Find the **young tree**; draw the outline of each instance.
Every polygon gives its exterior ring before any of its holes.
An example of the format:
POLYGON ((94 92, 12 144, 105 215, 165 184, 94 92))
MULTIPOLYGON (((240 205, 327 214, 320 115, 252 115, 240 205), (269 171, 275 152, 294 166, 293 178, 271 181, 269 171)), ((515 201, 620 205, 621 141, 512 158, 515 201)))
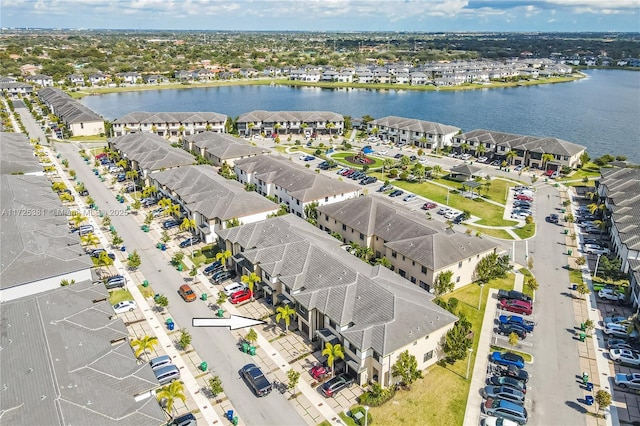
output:
POLYGON ((183 329, 182 331, 181 329, 181 334, 178 342, 182 349, 186 350, 191 343, 192 339, 192 337, 188 331, 183 329))
POLYGON ((276 322, 283 320, 285 323, 285 333, 287 333, 288 329, 291 319, 296 313, 295 309, 286 304, 275 309, 277 313, 276 318, 276 322))
POLYGON ((250 329, 247 333, 244 338, 244 340, 251 344, 253 344, 257 341, 258 337, 258 335, 256 331, 252 328, 250 328, 250 329))
POLYGON ((161 239, 160 237, 161 242, 165 244, 169 242, 171 238, 166 230, 163 230, 161 234, 161 239))
POLYGON ((70 279, 62 279, 60 283, 60 286, 67 286, 75 284, 75 280, 74 279, 68 280, 70 279))
POLYGON ((217 376, 214 376, 208 380, 208 389, 214 397, 224 392, 221 379, 217 376))
POLYGON ((528 276, 525 281, 525 285, 532 291, 537 291, 539 287, 539 283, 537 282, 536 278, 532 276, 528 276))
POLYGON ((149 352, 153 350, 155 346, 159 343, 157 337, 153 336, 145 336, 140 339, 133 340, 131 343, 135 350, 134 354, 136 358, 140 358, 140 356, 149 352))
POLYGON ((444 271, 439 273, 434 281, 434 287, 436 295, 439 296, 453 290, 455 285, 452 281, 453 273, 452 271, 444 271))
POLYGON ((392 376, 401 378, 401 383, 405 386, 410 387, 417 379, 422 378, 422 373, 417 366, 417 361, 414 355, 411 355, 407 349, 406 351, 402 352, 392 367, 392 376))
POLYGON ((186 400, 186 396, 184 392, 184 386, 182 382, 177 380, 161 388, 157 395, 157 400, 160 402, 164 401, 164 407, 166 407, 166 411, 171 414, 173 406, 176 400, 180 399, 184 403, 186 400))
POLYGON ((599 414, 600 410, 605 409, 610 405, 611 405, 612 399, 611 394, 605 390, 602 389, 597 391, 595 397, 595 401, 597 404, 597 410, 596 414, 600 415, 599 414))
POLYGON ((452 364, 456 361, 465 358, 468 354, 468 349, 472 347, 473 342, 469 335, 470 328, 467 323, 459 320, 452 329, 446 333, 443 349, 446 355, 445 362, 452 364))
POLYGON ((220 310, 221 308, 222 310, 222 303, 223 305, 226 301, 228 297, 223 291, 219 291, 217 294, 217 296, 216 303, 220 310))
POLYGON ((117 232, 114 231, 112 234, 112 244, 116 247, 120 246, 123 242, 123 239, 119 236, 117 232))
POLYGON ((111 224, 111 220, 109 216, 107 215, 105 215, 102 220, 102 225, 105 227, 109 227, 111 224))
POLYGON ((298 372, 292 369, 290 369, 287 373, 288 382, 287 387, 287 389, 291 391, 294 396, 295 394, 295 389, 299 381, 301 374, 298 372))
POLYGON ((587 295, 591 292, 587 285, 583 282, 582 282, 578 284, 576 289, 578 293, 582 296, 586 296, 587 295))
POLYGON ((153 213, 149 212, 145 217, 144 223, 147 225, 151 225, 151 222, 152 224, 154 218, 153 213))
POLYGON ((141 264, 141 260, 139 255, 135 249, 132 254, 130 254, 128 258, 128 266, 129 268, 134 270, 138 268, 141 264))
POLYGON ((344 353, 340 344, 331 344, 330 342, 326 342, 325 347, 322 352, 322 356, 323 355, 327 357, 327 362, 332 372, 332 378, 335 374, 334 369, 334 363, 336 359, 344 359, 344 353))
POLYGON ((154 298, 155 303, 158 307, 158 310, 161 311, 169 305, 169 302, 167 297, 161 294, 154 298))
POLYGON ((317 208, 320 204, 316 201, 313 202, 308 204, 304 207, 304 212, 308 222, 315 226, 316 224, 317 226, 317 221, 318 217, 317 208))
POLYGON ((508 338, 508 340, 509 344, 514 348, 518 345, 519 341, 519 337, 515 332, 511 332, 508 338))
POLYGON ((192 269, 189 272, 189 276, 193 278, 194 280, 196 276, 197 278, 198 273, 198 269, 197 266, 193 265, 192 269))

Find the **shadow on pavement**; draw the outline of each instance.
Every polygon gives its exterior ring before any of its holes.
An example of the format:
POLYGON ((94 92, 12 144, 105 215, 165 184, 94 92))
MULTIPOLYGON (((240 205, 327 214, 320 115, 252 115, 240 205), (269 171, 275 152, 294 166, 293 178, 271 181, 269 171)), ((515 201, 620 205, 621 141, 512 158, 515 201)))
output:
MULTIPOLYGON (((566 405, 571 408, 583 414, 587 414, 587 410, 584 407, 573 401, 566 401, 565 404, 566 405)), ((587 402, 583 399, 579 399, 577 400, 581 403, 585 403, 587 402)))

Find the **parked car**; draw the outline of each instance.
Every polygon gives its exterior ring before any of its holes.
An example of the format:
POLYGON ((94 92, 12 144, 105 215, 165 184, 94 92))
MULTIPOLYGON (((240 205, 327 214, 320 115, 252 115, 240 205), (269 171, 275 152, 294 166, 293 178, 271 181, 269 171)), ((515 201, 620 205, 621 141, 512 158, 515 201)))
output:
POLYGON ((517 335, 520 340, 526 339, 527 335, 527 330, 521 326, 517 324, 511 323, 500 323, 498 328, 498 332, 503 335, 508 336, 514 333, 517 335))
POLYGON ((181 248, 185 248, 191 246, 200 242, 201 240, 199 236, 197 235, 193 235, 193 236, 184 240, 180 242, 179 247, 181 248))
POLYGON ((497 160, 493 160, 490 164, 490 166, 499 167, 501 165, 501 161, 497 160))
POLYGON ((522 382, 526 384, 529 380, 529 375, 527 371, 514 365, 509 365, 505 366, 500 366, 495 370, 498 375, 502 377, 510 377, 522 382))
POLYGON ((602 233, 602 231, 599 227, 593 226, 587 226, 582 229, 583 234, 584 233, 591 234, 598 234, 602 233))
POLYGON ((391 185, 383 185, 379 188, 378 188, 377 192, 385 192, 393 189, 393 186, 391 185))
POLYGON ((634 347, 629 344, 626 340, 617 338, 612 338, 607 340, 606 344, 606 348, 609 349, 625 349, 634 350, 634 347))
POLYGON ((240 371, 240 375, 248 384, 251 388, 255 395, 259 397, 267 395, 272 391, 272 384, 263 373, 261 369, 254 364, 246 364, 240 371))
POLYGON ((396 197, 400 196, 404 194, 404 191, 400 190, 394 190, 388 195, 391 197, 396 197))
POLYGON ((516 422, 512 420, 500 417, 492 416, 488 416, 481 420, 481 425, 484 426, 517 426, 520 425, 516 422))
POLYGON ((508 401, 513 402, 519 405, 524 405, 525 399, 525 394, 517 390, 509 387, 497 386, 487 386, 481 390, 482 397, 485 399, 489 398, 496 399, 502 399, 508 401))
POLYGON ((422 207, 423 210, 428 210, 433 209, 437 207, 437 204, 433 202, 426 202, 422 207))
POLYGON ((511 214, 511 218, 513 219, 522 220, 526 220, 527 217, 531 216, 531 213, 517 212, 511 214))
POLYGON ((491 356, 491 361, 497 364, 502 365, 513 365, 521 369, 524 368, 524 360, 521 356, 511 352, 504 352, 494 351, 491 356))
POLYGON ((483 157, 478 157, 477 160, 478 163, 486 163, 488 159, 487 157, 481 156, 483 157))
POLYGON ((614 301, 624 301, 626 297, 623 293, 617 293, 614 289, 604 288, 602 289, 597 292, 599 298, 614 301))
POLYGON ((175 418, 167 425, 169 426, 197 426, 197 422, 195 416, 191 413, 189 413, 175 418))
POLYGON ((233 283, 226 285, 228 286, 223 287, 223 292, 229 297, 238 292, 247 289, 247 286, 243 283, 239 282, 235 282, 233 283))
POLYGON ((514 171, 518 172, 519 171, 523 170, 524 166, 523 164, 520 164, 514 167, 514 171))
POLYGON ((471 155, 467 153, 461 154, 459 158, 463 160, 467 160, 471 158, 471 155))
POLYGON ((513 207, 516 208, 522 208, 529 209, 532 207, 532 203, 528 201, 522 200, 515 200, 513 203, 513 207))
POLYGON ((231 304, 236 304, 244 302, 252 298, 252 291, 247 288, 244 289, 236 292, 231 295, 230 300, 231 304))
POLYGON ((527 388, 525 383, 512 377, 508 376, 500 376, 494 375, 489 378, 488 383, 496 386, 500 386, 509 387, 517 390, 526 395, 527 388))
MULTIPOLYGON (((100 249, 91 250, 93 251, 89 252, 90 256, 94 258, 99 258, 102 252, 105 252, 107 251, 103 248, 98 248, 100 249)), ((107 252, 107 254, 110 259, 115 260, 116 258, 115 254, 107 252)))
POLYGON ((500 300, 504 299, 509 300, 519 300, 531 303, 533 302, 532 298, 526 294, 515 290, 503 290, 501 288, 498 292, 498 299, 500 300))
POLYGON ((610 358, 616 363, 634 367, 640 366, 640 354, 635 351, 627 349, 609 349, 610 358))
POLYGON ((445 215, 447 212, 452 211, 452 209, 448 207, 442 206, 437 212, 437 214, 441 215, 445 215))
POLYGON ((163 223, 163 228, 167 230, 179 226, 179 223, 175 220, 171 219, 166 221, 163 223))
POLYGON ((530 315, 532 314, 532 306, 529 302, 525 302, 520 300, 510 300, 502 299, 500 302, 501 309, 511 312, 519 314, 530 315))
POLYGON ((448 210, 450 211, 447 211, 443 214, 444 218, 449 219, 454 219, 459 213, 453 210, 448 210))
POLYGON ((636 390, 640 390, 640 373, 627 373, 629 374, 621 373, 615 374, 614 383, 622 388, 627 388, 636 390))
POLYGON ((625 325, 610 323, 605 325, 602 332, 608 336, 612 336, 627 339, 638 339, 638 332, 634 329, 628 330, 628 327, 625 325))
POLYGON ((82 190, 78 192, 80 196, 87 196, 89 195, 89 191, 85 189, 82 190))
POLYGON ((460 214, 455 217, 454 216, 453 223, 455 224, 459 224, 463 222, 465 220, 466 216, 464 213, 462 214, 460 214))
POLYGON ((514 197, 518 200, 523 200, 532 202, 534 198, 528 195, 521 194, 514 197))
POLYGON ((196 300, 197 298, 196 294, 188 284, 184 284, 179 287, 179 288, 178 292, 185 302, 192 302, 196 300))
POLYGON ((612 323, 620 324, 623 323, 629 323, 630 321, 628 317, 626 316, 613 316, 609 317, 605 317, 603 320, 603 324, 606 325, 612 323))
POLYGON ((222 269, 222 265, 220 261, 216 261, 206 267, 203 271, 204 274, 207 275, 211 275, 219 269, 222 269))
POLYGON ((505 418, 516 422, 521 425, 525 425, 528 420, 528 414, 526 408, 520 405, 505 400, 488 398, 482 407, 482 411, 487 415, 505 418))
POLYGON ((236 273, 235 271, 230 271, 226 270, 228 271, 222 271, 213 275, 212 278, 214 282, 219 283, 225 280, 235 278, 237 274, 236 273))
POLYGON ((499 324, 516 324, 525 329, 528 333, 533 332, 535 326, 535 322, 527 320, 519 316, 515 315, 499 315, 499 324))
POLYGON ((119 314, 132 311, 136 309, 137 305, 135 301, 131 300, 125 300, 127 301, 122 301, 117 303, 113 305, 113 309, 116 314, 119 314))
POLYGON ((310 374, 314 380, 321 380, 330 374, 331 374, 331 370, 329 367, 322 364, 317 364, 311 368, 309 372, 310 374))
POLYGON ((609 255, 611 251, 607 248, 601 247, 600 245, 594 244, 585 244, 583 247, 583 251, 584 251, 588 254, 605 255, 609 255))
POLYGON ((105 286, 108 290, 118 288, 122 288, 125 286, 126 282, 125 277, 121 275, 117 275, 109 277, 105 281, 105 286))
POLYGON ((416 199, 418 197, 414 194, 409 194, 403 198, 403 201, 406 202, 412 201, 416 199))
POLYGON ((344 373, 333 378, 322 385, 321 390, 325 397, 333 397, 339 393, 343 389, 347 387, 351 387, 354 383, 354 379, 350 376, 344 373))

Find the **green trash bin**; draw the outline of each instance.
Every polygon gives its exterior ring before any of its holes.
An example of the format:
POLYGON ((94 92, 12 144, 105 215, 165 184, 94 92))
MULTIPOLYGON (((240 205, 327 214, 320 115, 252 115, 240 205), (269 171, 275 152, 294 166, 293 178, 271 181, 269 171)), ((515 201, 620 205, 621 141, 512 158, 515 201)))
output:
POLYGON ((254 346, 250 346, 249 349, 248 353, 252 356, 255 356, 256 354, 256 347, 254 346))
POLYGON ((567 252, 567 253, 570 257, 572 254, 572 249, 568 249, 567 252))
POLYGON ((144 280, 142 284, 145 288, 149 286, 149 284, 148 280, 144 280))
POLYGON ((115 229, 114 225, 110 225, 110 229, 109 227, 110 232, 114 232, 115 230, 115 229))
POLYGON ((217 314, 217 316, 221 318, 221 316, 222 318, 224 314, 224 310, 222 309, 218 309, 217 314))
POLYGON ((206 293, 203 293, 201 296, 201 300, 206 301, 208 297, 206 293))
POLYGON ((586 337, 586 333, 580 333, 579 336, 580 341, 583 342, 585 341, 586 337))
POLYGON ((182 264, 179 264, 177 268, 178 271, 183 271, 183 267, 182 264))
POLYGON ((157 243, 156 246, 156 248, 161 249, 162 245, 162 243, 157 243))
POLYGON ((586 329, 586 327, 585 323, 581 323, 580 325, 580 329, 583 331, 587 330, 586 329))
POLYGON ((248 353, 249 352, 249 348, 250 346, 248 343, 244 342, 242 344, 242 350, 244 353, 248 353))
POLYGON ((563 232, 565 235, 568 234, 568 229, 565 228, 563 231, 563 232))
POLYGON ((237 426, 239 421, 237 416, 234 416, 232 419, 232 424, 235 426, 237 426))
POLYGON ((200 370, 202 371, 206 371, 208 367, 208 365, 206 361, 202 361, 199 367, 200 370))

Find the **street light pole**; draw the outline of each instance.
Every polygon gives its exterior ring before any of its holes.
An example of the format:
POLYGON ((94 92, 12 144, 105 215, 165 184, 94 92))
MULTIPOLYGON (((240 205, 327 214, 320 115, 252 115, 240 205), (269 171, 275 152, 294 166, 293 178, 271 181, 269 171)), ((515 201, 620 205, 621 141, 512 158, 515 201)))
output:
POLYGON ((365 414, 365 421, 364 426, 368 426, 368 416, 369 406, 364 406, 365 414))
POLYGON ((473 351, 473 349, 471 348, 469 348, 468 365, 467 364, 466 378, 464 379, 468 380, 469 376, 470 365, 471 355, 473 351))
POLYGON ((482 298, 483 290, 484 285, 482 284, 480 284, 480 289, 481 289, 478 305, 478 310, 480 310, 482 298))
POLYGON ((594 271, 593 277, 594 279, 597 275, 598 270, 599 262, 601 255, 602 254, 598 254, 597 257, 597 259, 594 271))

